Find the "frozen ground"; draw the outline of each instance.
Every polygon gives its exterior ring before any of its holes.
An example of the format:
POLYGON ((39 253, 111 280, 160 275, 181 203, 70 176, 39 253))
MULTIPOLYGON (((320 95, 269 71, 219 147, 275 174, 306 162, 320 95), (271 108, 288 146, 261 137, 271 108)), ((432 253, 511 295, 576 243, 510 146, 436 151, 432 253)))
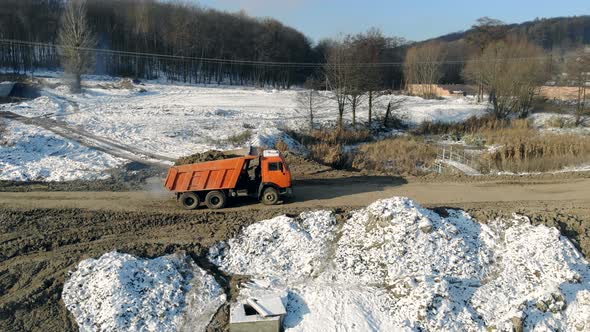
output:
MULTIPOLYGON (((147 151, 173 158, 211 149, 230 149, 249 144, 267 146, 273 146, 278 139, 289 140, 280 129, 285 128, 304 128, 308 126, 307 112, 297 105, 297 95, 301 90, 277 90, 222 86, 198 86, 150 82, 132 89, 116 89, 107 87, 114 81, 107 78, 98 79, 94 77, 84 83, 92 86, 79 95, 70 94, 65 87, 44 88, 41 97, 31 101, 0 106, 0 111, 4 110, 30 117, 42 116, 61 121, 97 136, 106 138, 147 151), (231 137, 246 132, 251 133, 244 143, 232 141, 231 137)), ((459 121, 485 112, 485 106, 466 99, 425 100, 417 97, 384 96, 375 101, 375 114, 382 115, 389 100, 405 99, 397 114, 408 123, 418 123, 425 120, 438 121, 459 121)), ((0 172, 0 179, 27 179, 28 165, 9 160, 0 154, 0 164, 5 165, 0 172)), ((49 173, 44 173, 38 178, 46 180, 101 176, 102 172, 85 175, 56 163, 49 173)), ((36 149, 24 143, 17 146, 23 159, 40 159, 48 156, 43 149, 36 149)), ((336 107, 333 105, 317 112, 314 117, 318 123, 330 123, 336 120, 336 107)), ((366 119, 367 105, 361 105, 357 111, 359 121, 366 119)), ((75 151, 70 151, 68 157, 79 159, 75 151)), ((102 156, 96 161, 103 165, 101 158, 107 158, 102 156)), ((301 148, 293 142, 289 142, 296 148, 301 148)), ((11 128, 18 127, 11 123, 11 128)))
POLYGON ((586 261, 567 239, 561 236, 556 229, 543 226, 532 226, 526 218, 515 216, 509 220, 497 220, 484 225, 476 222, 463 212, 450 210, 445 218, 406 198, 394 198, 379 201, 355 213, 342 224, 336 224, 335 217, 328 211, 305 213, 296 218, 279 217, 254 224, 246 228, 236 238, 213 247, 209 258, 227 272, 251 275, 256 281, 242 289, 242 295, 259 296, 272 293, 281 295, 288 311, 285 321, 286 331, 340 331, 447 330, 480 331, 496 328, 502 331, 509 331, 522 325, 527 331, 561 330, 580 331, 590 329, 590 269, 586 261))
POLYGON ((63 181, 79 179, 86 179, 90 180, 108 177, 107 171, 123 164, 125 160, 107 154, 81 145, 75 142, 65 139, 46 130, 35 126, 27 125, 11 120, 7 125, 5 134, 2 138, 2 143, 0 147, 0 180, 31 181, 35 180, 48 181, 63 181))
POLYGON ((81 331, 203 331, 216 311, 225 300, 225 295, 222 289, 213 278, 181 254, 161 257, 153 259, 139 259, 127 254, 112 252, 105 254, 97 259, 88 259, 81 262, 65 283, 62 297, 67 309, 73 314, 81 331))

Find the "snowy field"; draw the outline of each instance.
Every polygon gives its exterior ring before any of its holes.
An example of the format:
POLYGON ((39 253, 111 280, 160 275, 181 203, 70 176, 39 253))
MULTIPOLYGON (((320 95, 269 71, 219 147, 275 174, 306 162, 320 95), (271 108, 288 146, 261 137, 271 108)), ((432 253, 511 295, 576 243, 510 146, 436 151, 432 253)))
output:
MULTIPOLYGON (((81 95, 70 94, 64 86, 42 89, 42 96, 34 100, 15 104, 0 105, 0 111, 9 111, 29 117, 46 117, 57 120, 97 136, 102 137, 140 149, 172 158, 213 149, 229 149, 238 147, 226 139, 250 130, 251 136, 244 144, 271 146, 280 138, 288 139, 280 129, 287 128, 308 128, 307 112, 297 104, 297 94, 303 90, 273 90, 243 87, 186 85, 149 82, 131 89, 114 89, 107 86, 117 81, 93 78, 84 82, 89 86, 81 95)), ((16 180, 33 179, 49 180, 103 177, 105 169, 120 165, 123 161, 98 152, 90 156, 87 149, 46 131, 36 130, 11 121, 8 143, 0 147, 0 179, 12 179, 16 180), (55 163, 51 168, 42 162, 34 163, 50 156, 67 160, 76 160, 83 164, 55 163), (43 141, 59 141, 70 146, 67 151, 56 151, 44 148, 43 141), (28 141, 27 136, 36 138, 28 141)), ((415 97, 383 96, 376 100, 374 111, 377 116, 383 115, 389 100, 404 99, 401 109, 396 113, 408 123, 418 123, 425 120, 436 121, 460 121, 485 112, 486 106, 466 99, 427 100, 415 97)), ((335 123, 337 108, 327 97, 326 106, 314 116, 316 123, 335 123)), ((367 105, 361 105, 357 111, 358 121, 365 121, 367 114, 367 105)), ((54 82, 58 79, 47 79, 54 82)))
MULTIPOLYGON (((511 331, 516 327, 537 331, 581 331, 590 329, 590 266, 573 245, 556 230, 542 225, 532 226, 525 217, 515 216, 509 220, 498 220, 482 225, 462 211, 449 210, 445 218, 406 198, 392 198, 379 201, 353 213, 348 220, 337 224, 334 214, 327 211, 306 212, 295 218, 281 216, 250 225, 235 238, 210 248, 210 260, 226 272, 250 275, 255 279, 240 290, 240 296, 280 295, 287 309, 284 325, 287 331, 396 331, 400 330, 511 331)), ((63 297, 67 307, 85 329, 95 329, 99 326, 125 326, 126 330, 172 331, 199 312, 211 312, 219 297, 210 275, 194 273, 190 281, 178 276, 179 262, 168 257, 154 260, 138 260, 126 255, 111 253, 100 258, 83 261, 65 284, 63 297), (153 299, 178 299, 183 304, 182 290, 201 294, 200 308, 183 309, 168 302, 153 299), (189 284, 208 285, 209 291, 203 291, 203 286, 185 287, 189 284)))
POLYGON ((27 125, 11 120, 7 125, 6 134, 3 138, 3 145, 0 145, 0 180, 31 181, 64 181, 80 179, 86 179, 91 180, 108 178, 107 170, 123 165, 126 161, 103 152, 83 146, 78 143, 56 135, 49 131, 35 126, 27 125))

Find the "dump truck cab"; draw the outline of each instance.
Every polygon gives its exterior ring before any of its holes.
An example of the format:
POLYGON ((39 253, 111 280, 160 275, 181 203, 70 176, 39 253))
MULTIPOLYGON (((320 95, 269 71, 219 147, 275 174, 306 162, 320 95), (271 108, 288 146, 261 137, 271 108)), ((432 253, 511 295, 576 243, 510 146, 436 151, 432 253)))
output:
POLYGON ((260 157, 259 163, 260 171, 257 170, 261 175, 258 191, 258 197, 264 204, 275 204, 278 200, 280 196, 287 196, 292 195, 292 182, 291 173, 287 164, 283 156, 277 150, 265 150, 260 157))

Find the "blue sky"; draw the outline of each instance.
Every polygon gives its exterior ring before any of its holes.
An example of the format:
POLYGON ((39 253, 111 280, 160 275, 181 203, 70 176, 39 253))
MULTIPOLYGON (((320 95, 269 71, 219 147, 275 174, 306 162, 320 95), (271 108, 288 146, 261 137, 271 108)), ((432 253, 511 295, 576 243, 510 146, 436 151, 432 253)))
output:
POLYGON ((508 23, 516 23, 532 20, 538 17, 548 17, 582 15, 590 15, 590 0, 493 0, 487 1, 467 0, 319 0, 189 0, 204 6, 234 12, 244 9, 249 15, 259 17, 272 17, 302 32, 314 41, 327 37, 334 37, 340 34, 355 33, 367 30, 371 26, 379 27, 386 35, 394 35, 417 41, 469 28, 478 17, 487 16, 503 20, 508 23))

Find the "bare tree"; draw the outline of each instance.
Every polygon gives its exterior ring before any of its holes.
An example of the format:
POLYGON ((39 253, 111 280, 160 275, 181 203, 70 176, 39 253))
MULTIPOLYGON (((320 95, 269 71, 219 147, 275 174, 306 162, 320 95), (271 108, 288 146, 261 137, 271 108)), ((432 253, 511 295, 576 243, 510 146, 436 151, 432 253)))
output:
POLYGON ((429 43, 423 45, 415 46, 408 49, 404 63, 404 76, 408 85, 419 84, 422 93, 425 97, 430 98, 435 97, 434 89, 436 84, 438 84, 442 76, 442 62, 444 59, 443 46, 439 43, 429 43))
MULTIPOLYGON (((485 48, 490 44, 505 39, 508 32, 508 27, 503 21, 487 17, 483 17, 478 19, 472 27, 472 31, 466 35, 467 42, 477 48, 477 53, 480 57, 483 53, 485 48)), ((484 87, 479 83, 477 97, 479 103, 483 100, 484 87)))
POLYGON ((481 56, 467 62, 464 73, 466 80, 483 86, 489 97, 489 101, 493 106, 493 114, 499 118, 505 118, 510 114, 515 114, 521 117, 526 117, 532 106, 532 102, 540 87, 546 79, 545 62, 543 58, 543 50, 536 46, 525 41, 499 41, 491 44, 486 48, 481 56))
POLYGON ((361 65, 359 64, 358 59, 354 62, 349 64, 348 69, 350 75, 347 98, 350 105, 352 118, 352 126, 356 128, 356 111, 358 106, 363 103, 366 98, 366 78, 363 74, 361 65))
POLYGON ((304 87, 308 89, 307 91, 302 91, 298 93, 296 98, 299 110, 302 110, 308 114, 309 123, 309 127, 310 131, 314 129, 314 115, 317 111, 322 109, 325 105, 325 98, 315 89, 321 84, 319 81, 309 77, 304 86, 304 87))
POLYGON ((96 43, 95 37, 88 24, 86 17, 86 4, 85 0, 70 0, 63 14, 59 31, 58 39, 60 46, 60 52, 62 64, 66 74, 71 79, 70 86, 71 90, 76 93, 81 91, 81 75, 91 68, 94 62, 93 52, 88 49, 95 47, 96 43))
POLYGON ((406 98, 392 98, 388 103, 386 111, 384 115, 382 126, 390 128, 399 128, 403 127, 402 118, 398 113, 398 112, 402 107, 406 100, 406 98))
POLYGON ((578 51, 575 56, 567 61, 566 66, 566 72, 568 76, 568 81, 578 89, 577 94, 576 103, 575 122, 576 126, 581 125, 590 112, 586 107, 586 103, 590 97, 587 92, 590 79, 590 48, 586 48, 578 51))
POLYGON ((350 46, 348 40, 341 41, 336 41, 331 44, 328 51, 328 56, 325 68, 326 83, 328 88, 332 93, 333 98, 337 102, 338 108, 338 126, 343 129, 343 117, 347 103, 348 105, 351 83, 354 79, 354 68, 350 65, 352 61, 352 55, 350 51, 350 46))
MULTIPOLYGON (((375 98, 380 95, 376 92, 383 86, 383 69, 379 67, 375 64, 379 63, 388 42, 380 30, 376 28, 370 28, 366 33, 356 35, 354 38, 355 59, 365 64, 358 68, 356 79, 356 85, 360 85, 362 94, 360 98, 367 98, 368 102, 368 126, 371 126, 373 114, 373 103, 375 98)), ((353 118, 355 118, 355 111, 356 107, 353 107, 353 118)), ((357 106, 351 100, 351 106, 357 106)), ((355 103, 358 104, 358 99, 355 103)))

